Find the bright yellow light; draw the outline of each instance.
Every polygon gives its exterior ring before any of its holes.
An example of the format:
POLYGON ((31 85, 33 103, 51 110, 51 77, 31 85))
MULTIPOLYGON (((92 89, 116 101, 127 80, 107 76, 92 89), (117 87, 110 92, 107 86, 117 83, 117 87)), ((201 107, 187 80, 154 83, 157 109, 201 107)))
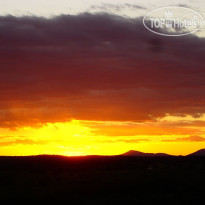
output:
MULTIPOLYGON (((10 130, 6 128, 0 128, 0 155, 29 155, 48 154, 72 156, 97 155, 115 155, 120 154, 129 150, 136 150, 144 152, 164 152, 169 154, 180 155, 178 154, 184 155, 201 148, 205 148, 205 142, 196 142, 174 141, 175 139, 183 137, 188 137, 184 129, 176 130, 176 133, 164 135, 162 133, 170 130, 170 128, 164 131, 164 127, 160 128, 153 125, 139 124, 135 124, 127 122, 101 122, 73 120, 69 122, 53 123, 48 123, 39 128, 29 127, 24 127, 14 130, 10 130), (171 142, 162 141, 165 139, 171 142)), ((190 132, 189 128, 188 132, 190 132)))

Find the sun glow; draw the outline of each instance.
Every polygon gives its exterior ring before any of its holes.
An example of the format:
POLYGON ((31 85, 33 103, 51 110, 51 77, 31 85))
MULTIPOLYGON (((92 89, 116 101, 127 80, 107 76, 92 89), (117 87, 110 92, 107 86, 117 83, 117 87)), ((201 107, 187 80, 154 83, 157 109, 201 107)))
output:
POLYGON ((0 155, 29 155, 48 154, 57 155, 74 156, 97 155, 115 155, 120 154, 129 150, 136 150, 144 152, 163 152, 175 155, 179 154, 184 155, 201 148, 205 146, 205 143, 201 137, 191 137, 191 139, 187 133, 196 132, 195 128, 190 129, 186 128, 170 129, 170 127, 166 128, 167 120, 163 122, 159 122, 158 126, 148 123, 119 122, 109 121, 111 122, 95 121, 85 121, 73 120, 68 122, 46 123, 39 127, 21 127, 14 129, 0 128, 0 155), (192 141, 196 139, 199 141, 192 141))

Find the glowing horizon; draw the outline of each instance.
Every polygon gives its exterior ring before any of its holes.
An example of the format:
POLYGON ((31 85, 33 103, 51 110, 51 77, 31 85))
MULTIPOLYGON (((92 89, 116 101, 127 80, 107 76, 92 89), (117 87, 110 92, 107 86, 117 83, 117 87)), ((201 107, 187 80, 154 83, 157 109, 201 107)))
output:
MULTIPOLYGON (((61 123, 48 123, 39 127, 34 128, 30 127, 25 127, 17 128, 13 130, 4 128, 0 128, 1 134, 1 143, 0 141, 1 148, 0 155, 18 155, 22 156, 27 155, 34 155, 47 154, 58 155, 73 156, 96 155, 118 155, 130 150, 135 150, 150 153, 157 153, 161 152, 174 155, 186 155, 197 150, 205 147, 205 138, 194 135, 196 130, 193 131, 193 136, 188 135, 186 130, 180 128, 176 130, 172 129, 172 133, 169 133, 171 129, 167 129, 167 134, 164 127, 167 123, 167 119, 170 119, 169 123, 173 123, 173 117, 165 117, 164 121, 160 122, 157 126, 151 123, 116 122, 83 121, 73 120, 69 122, 61 123), (116 136, 116 130, 120 130, 123 136, 116 136), (155 133, 154 135, 142 133, 155 133), (159 134, 163 132, 166 134, 159 134)), ((190 119, 191 117, 186 117, 182 120, 190 119)), ((178 118, 181 122, 182 118, 178 118)), ((191 132, 189 128, 187 132, 191 132)))
MULTIPOLYGON (((27 155, 54 154, 71 156, 90 155, 116 155, 132 150, 150 153, 157 153, 161 152, 174 155, 185 155, 205 147, 205 72, 204 49, 205 45, 204 30, 186 36, 174 37, 161 36, 147 30, 143 24, 142 17, 149 11, 165 4, 182 6, 182 2, 158 0, 151 5, 149 0, 143 2, 132 0, 128 1, 122 0, 110 3, 106 0, 102 1, 73 1, 26 1, 3 0, 0 10, 0 112, 0 155, 27 155)), ((205 9, 204 2, 196 1, 183 5, 197 11, 205 9)))

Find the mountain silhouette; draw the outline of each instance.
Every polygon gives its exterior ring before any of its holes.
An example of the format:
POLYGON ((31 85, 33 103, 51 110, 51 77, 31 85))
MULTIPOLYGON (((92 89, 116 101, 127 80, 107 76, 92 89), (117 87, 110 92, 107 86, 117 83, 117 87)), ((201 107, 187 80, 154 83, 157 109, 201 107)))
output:
POLYGON ((138 151, 132 150, 131 150, 127 152, 120 155, 127 156, 146 156, 150 157, 163 156, 170 156, 170 155, 163 153, 146 153, 138 151))
POLYGON ((205 149, 201 149, 197 151, 188 155, 189 156, 205 156, 205 149))

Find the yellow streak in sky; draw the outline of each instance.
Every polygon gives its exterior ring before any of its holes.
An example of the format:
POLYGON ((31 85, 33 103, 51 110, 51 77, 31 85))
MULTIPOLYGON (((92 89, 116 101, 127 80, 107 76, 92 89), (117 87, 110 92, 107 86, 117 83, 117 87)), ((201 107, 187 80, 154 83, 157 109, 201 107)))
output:
MULTIPOLYGON (((89 155, 115 155, 120 154, 129 150, 136 150, 144 152, 154 152, 152 153, 162 152, 175 155, 185 155, 205 147, 205 141, 200 142, 180 141, 166 142, 161 140, 173 140, 184 137, 188 137, 188 135, 175 134, 163 135, 148 135, 144 134, 128 135, 116 136, 114 132, 122 126, 123 133, 129 133, 130 126, 128 122, 105 122, 103 128, 102 126, 103 122, 95 122, 72 120, 73 121, 62 123, 48 123, 38 128, 28 127, 24 127, 13 130, 6 128, 0 128, 0 155, 29 155, 48 154, 72 156, 89 155), (111 127, 107 133, 111 135, 106 135, 103 130, 107 126, 111 127), (117 124, 118 128, 115 127, 117 124)), ((148 129, 152 129, 152 125, 151 127, 145 127, 145 134, 148 129)), ((142 132, 143 129, 139 127, 142 132)), ((135 125, 139 126, 139 123, 135 125)))

